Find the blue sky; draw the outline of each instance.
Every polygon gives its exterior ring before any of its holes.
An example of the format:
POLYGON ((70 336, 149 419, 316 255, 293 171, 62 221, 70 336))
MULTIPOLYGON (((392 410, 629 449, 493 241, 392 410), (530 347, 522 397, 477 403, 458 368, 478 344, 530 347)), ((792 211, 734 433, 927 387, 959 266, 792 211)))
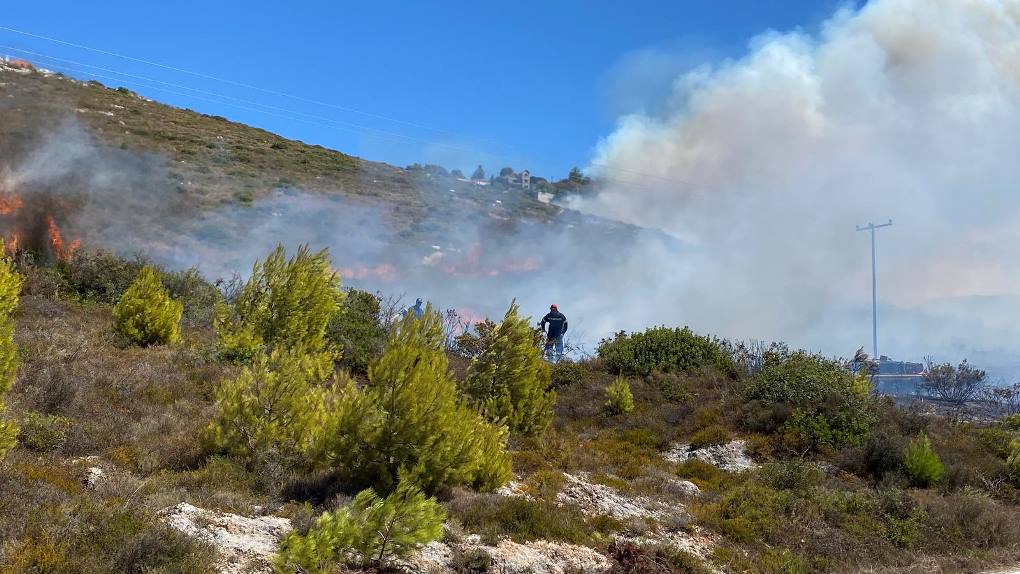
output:
POLYGON ((0 29, 0 53, 17 55, 80 77, 90 72, 109 85, 123 85, 158 100, 262 127, 285 136, 400 165, 428 161, 465 169, 481 162, 490 172, 504 165, 561 178, 572 165, 585 165, 597 140, 611 131, 618 113, 653 108, 677 73, 691 67, 742 55, 750 39, 766 30, 814 29, 841 4, 833 0, 741 1, 526 1, 511 3, 377 1, 372 3, 247 1, 89 2, 65 0, 7 3, 0 15, 0 26, 64 41, 60 43, 0 29), (154 66, 136 60, 156 62, 176 69, 154 66), (84 49, 81 45, 134 59, 84 49))

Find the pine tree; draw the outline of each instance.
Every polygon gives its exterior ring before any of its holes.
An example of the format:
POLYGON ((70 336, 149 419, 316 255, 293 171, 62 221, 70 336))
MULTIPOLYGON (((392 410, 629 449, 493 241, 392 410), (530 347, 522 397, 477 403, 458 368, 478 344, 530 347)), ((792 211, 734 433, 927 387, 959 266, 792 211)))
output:
MULTIPOLYGON (((238 377, 223 382, 216 393, 220 412, 218 418, 205 429, 203 436, 207 448, 237 456, 250 464, 265 461, 268 457, 289 466, 301 465, 308 461, 321 442, 325 426, 327 400, 325 387, 321 384, 332 374, 332 358, 328 353, 308 354, 300 350, 276 349, 271 355, 259 354, 252 365, 246 367, 238 377)), ((348 403, 332 403, 328 405, 339 410, 329 415, 332 420, 340 420, 348 403)))
POLYGON ((416 486, 401 482, 394 492, 383 499, 370 489, 360 492, 349 506, 322 514, 306 535, 291 532, 282 542, 277 564, 281 570, 314 573, 325 573, 337 571, 337 565, 381 565, 395 558, 406 557, 418 545, 433 541, 441 536, 445 511, 434 499, 428 498, 416 486))
POLYGON ((183 304, 172 299, 162 284, 159 272, 151 266, 145 266, 116 304, 113 310, 116 331, 134 343, 143 346, 158 344, 172 344, 178 342, 180 338, 179 324, 183 310, 183 304))
MULTIPOLYGON (((429 307, 422 318, 408 316, 398 324, 382 357, 368 368, 369 383, 359 406, 362 416, 359 420, 331 426, 359 429, 357 438, 341 432, 329 432, 324 456, 383 491, 391 490, 401 472, 427 492, 434 492, 448 485, 473 484, 482 489, 494 489, 510 478, 509 458, 505 451, 506 431, 485 421, 458 398, 456 385, 450 373, 445 352, 441 316, 429 307)), ((352 392, 348 400, 354 400, 356 393, 352 392)))
POLYGON ((313 254, 307 245, 301 246, 295 256, 288 261, 284 247, 280 244, 266 259, 255 263, 251 277, 243 287, 232 308, 220 306, 217 319, 221 353, 226 357, 242 362, 253 357, 261 347, 301 348, 314 353, 325 349, 325 332, 327 324, 343 300, 339 276, 332 270, 328 253, 325 249, 313 254))
POLYGON ((527 436, 540 436, 548 427, 552 420, 556 397, 555 392, 550 389, 551 369, 543 359, 536 341, 535 332, 530 326, 530 319, 520 317, 517 304, 513 302, 502 321, 492 331, 489 344, 472 362, 463 385, 466 393, 490 420, 507 424, 512 433, 527 436))
POLYGON ((632 393, 629 384, 621 375, 613 383, 606 387, 607 400, 604 406, 608 414, 613 415, 627 414, 634 409, 634 405, 632 393))
MULTIPOLYGON (((4 396, 12 388, 19 367, 19 363, 14 336, 14 323, 12 315, 18 304, 22 280, 21 276, 15 271, 10 258, 1 258, 0 263, 0 417, 4 414, 6 407, 4 396)), ((0 419, 0 460, 16 443, 18 428, 14 422, 0 419)), ((2 240, 0 242, 0 253, 4 252, 2 240)))

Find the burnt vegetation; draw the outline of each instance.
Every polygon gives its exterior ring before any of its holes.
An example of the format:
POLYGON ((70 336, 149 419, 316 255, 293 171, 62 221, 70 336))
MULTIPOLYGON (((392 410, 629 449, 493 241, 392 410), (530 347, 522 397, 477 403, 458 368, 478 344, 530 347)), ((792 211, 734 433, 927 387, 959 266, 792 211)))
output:
MULTIPOLYGON (((273 448, 274 436, 240 449, 209 441, 210 425, 233 425, 222 401, 225 381, 243 381, 247 369, 274 369, 275 354, 263 367, 224 354, 215 319, 226 297, 194 271, 153 273, 150 262, 84 249, 63 261, 41 263, 21 251, 11 261, 22 279, 14 333, 22 364, 6 401, 5 419, 18 425, 18 442, 0 464, 0 562, 8 572, 206 572, 216 551, 163 525, 157 512, 182 501, 217 510, 253 514, 255 507, 274 508, 307 524, 285 542, 284 566, 326 558, 369 570, 412 550, 418 538, 378 541, 365 533, 398 505, 417 505, 414 515, 432 521, 407 530, 432 539, 440 535, 436 520, 446 520, 444 538, 480 534, 483 542, 548 540, 591 546, 611 558, 613 572, 704 572, 707 565, 735 572, 897 571, 925 563, 960 572, 1020 561, 1020 454, 1020 424, 1013 418, 967 423, 900 407, 871 393, 867 378, 843 362, 774 345, 737 345, 677 329, 654 329, 604 340, 596 357, 536 371, 552 393, 551 422, 506 436, 477 452, 490 463, 504 455, 526 497, 486 493, 511 475, 464 461, 463 474, 430 474, 428 455, 401 445, 400 455, 370 428, 339 431, 351 418, 336 421, 325 444, 301 438, 302 451, 273 448), (114 308, 143 273, 182 306, 179 343, 137 345, 118 331, 114 308), (644 497, 687 508, 690 519, 676 524, 593 515, 556 498, 565 485, 564 473, 586 476, 627 496, 644 497), (701 461, 669 462, 662 454, 678 443, 710 447, 742 439, 759 468, 731 473, 701 461), (632 542, 653 527, 712 537, 716 541, 702 558, 661 543, 632 542), (348 539, 373 552, 370 560, 343 546, 309 559, 303 548, 348 539), (402 468, 372 462, 383 452, 418 462, 402 468), (95 486, 84 481, 89 467, 101 467, 108 479, 95 486), (679 479, 693 482, 702 493, 694 497, 676 490, 679 479), (312 519, 326 511, 333 522, 312 519)), ((513 324, 482 323, 455 341, 442 332, 437 314, 431 335, 406 334, 394 340, 378 296, 326 283, 321 288, 334 291, 318 332, 301 332, 329 362, 328 375, 302 371, 302 393, 323 393, 325 406, 353 399, 370 411, 375 390, 391 371, 421 367, 389 352, 421 336, 432 337, 430 363, 456 374, 450 392, 484 373, 500 372, 498 351, 517 340, 534 345, 524 334, 509 336, 513 324)), ((465 572, 487 567, 485 556, 457 556, 465 572)), ((509 414, 470 424, 493 429, 509 414)), ((315 437, 314 425, 286 431, 315 437)), ((253 356, 276 344, 260 338, 253 356)))

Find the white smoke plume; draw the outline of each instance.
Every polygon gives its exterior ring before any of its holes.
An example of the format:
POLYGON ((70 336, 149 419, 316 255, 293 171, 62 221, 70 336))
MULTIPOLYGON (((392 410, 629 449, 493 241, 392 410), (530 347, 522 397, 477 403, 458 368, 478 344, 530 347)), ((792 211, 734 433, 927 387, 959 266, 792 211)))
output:
POLYGON ((684 323, 728 336, 776 339, 843 355, 863 344, 870 352, 870 254, 867 233, 855 233, 855 225, 894 219, 895 225, 879 234, 880 352, 913 360, 930 353, 952 361, 967 356, 1004 368, 1015 363, 1020 344, 1020 224, 1020 160, 1020 0, 875 0, 860 9, 841 9, 816 34, 771 32, 756 38, 743 58, 697 68, 675 77, 665 113, 622 116, 615 131, 600 143, 589 171, 607 176, 608 188, 593 197, 573 201, 572 208, 669 232, 688 244, 684 254, 653 258, 655 274, 643 265, 620 275, 657 283, 648 300, 627 303, 624 323, 684 323))

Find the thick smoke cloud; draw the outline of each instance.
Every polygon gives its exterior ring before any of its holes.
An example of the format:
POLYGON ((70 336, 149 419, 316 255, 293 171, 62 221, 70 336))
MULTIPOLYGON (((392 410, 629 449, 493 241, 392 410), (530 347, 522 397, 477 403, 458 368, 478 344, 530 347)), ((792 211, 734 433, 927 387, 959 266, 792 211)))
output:
POLYGON ((969 356, 1001 368, 1011 368, 1020 341, 1020 252, 1017 248, 1020 172, 1020 2, 1013 0, 875 0, 859 10, 841 9, 816 33, 769 33, 755 39, 743 58, 698 68, 675 77, 666 114, 622 116, 615 131, 600 143, 590 171, 607 176, 608 187, 595 197, 573 201, 572 208, 667 231, 690 246, 685 256, 653 259, 661 272, 652 300, 633 304, 635 322, 685 323, 729 336, 779 339, 832 353, 849 353, 862 344, 870 351, 870 266, 867 234, 854 232, 855 225, 894 219, 895 226, 879 232, 881 343, 882 353, 914 359, 929 353, 951 360, 969 356), (654 317, 640 311, 650 305, 661 313, 654 317))

